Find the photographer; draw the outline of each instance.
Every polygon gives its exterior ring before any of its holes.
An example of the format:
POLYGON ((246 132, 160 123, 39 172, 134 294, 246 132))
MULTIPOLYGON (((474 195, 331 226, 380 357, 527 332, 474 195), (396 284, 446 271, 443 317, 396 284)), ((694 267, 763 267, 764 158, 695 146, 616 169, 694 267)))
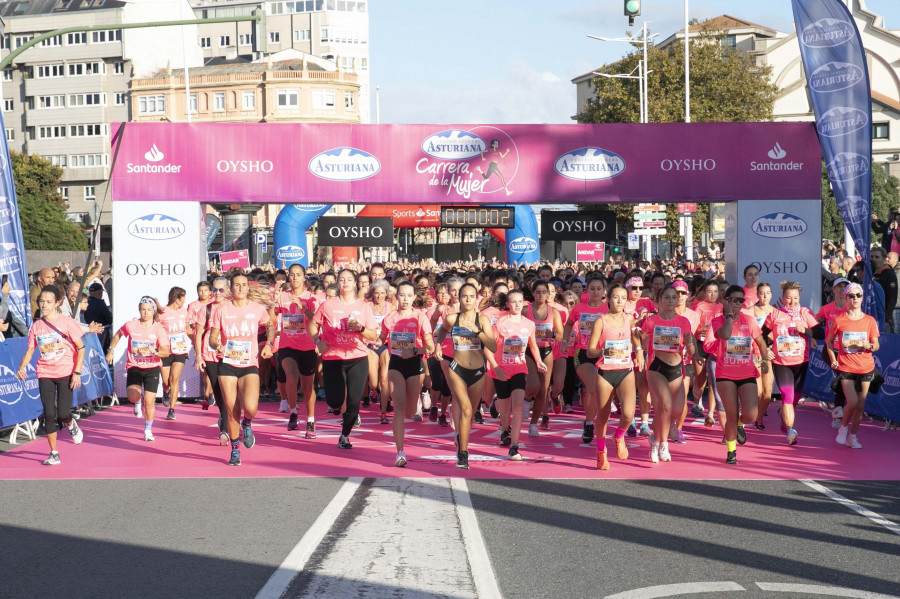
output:
POLYGON ((900 209, 896 208, 892 208, 889 212, 887 221, 883 222, 878 219, 877 215, 873 214, 871 227, 873 232, 881 235, 880 245, 887 251, 900 252, 900 209))

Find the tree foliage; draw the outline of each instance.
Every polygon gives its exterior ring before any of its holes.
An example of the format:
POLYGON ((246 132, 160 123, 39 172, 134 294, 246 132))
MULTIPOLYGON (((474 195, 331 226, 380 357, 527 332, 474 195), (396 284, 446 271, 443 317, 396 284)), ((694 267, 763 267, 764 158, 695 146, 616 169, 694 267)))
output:
MULTIPOLYGON (((889 176, 880 165, 873 164, 872 173, 872 195, 871 214, 878 216, 879 220, 885 221, 891 208, 900 207, 900 181, 897 177, 889 176)), ((838 242, 843 239, 844 223, 837 206, 835 197, 823 161, 821 180, 821 194, 823 205, 823 238, 838 242)), ((881 243, 878 239, 872 238, 873 243, 881 243)))
POLYGON ((61 181, 62 169, 52 164, 46 159, 37 155, 26 155, 11 150, 10 155, 24 241, 27 250, 68 250, 81 251, 89 249, 87 238, 79 226, 66 220, 66 203, 57 191, 61 181))

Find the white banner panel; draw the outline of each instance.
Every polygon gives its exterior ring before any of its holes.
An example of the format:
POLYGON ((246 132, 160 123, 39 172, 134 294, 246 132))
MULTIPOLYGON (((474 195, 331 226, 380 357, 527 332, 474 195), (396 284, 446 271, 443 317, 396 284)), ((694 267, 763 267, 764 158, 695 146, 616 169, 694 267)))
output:
MULTIPOLYGON (((115 285, 113 302, 114 334, 125 322, 139 316, 138 304, 141 297, 147 295, 158 299, 162 305, 166 305, 170 288, 177 286, 186 289, 186 303, 196 300, 196 284, 206 278, 205 259, 206 253, 204 220, 201 205, 193 202, 114 202, 113 207, 113 274, 115 285)), ((201 397, 199 373, 195 370, 192 350, 183 372, 179 393, 180 397, 201 397)), ((125 398, 125 344, 121 342, 116 346, 115 363, 115 390, 120 397, 125 398)))
POLYGON ((773 306, 781 295, 779 284, 785 280, 797 281, 802 285, 801 304, 816 313, 821 304, 821 247, 822 243, 821 220, 821 201, 817 199, 804 200, 750 200, 727 203, 725 209, 725 255, 726 265, 725 276, 729 283, 743 285, 743 270, 752 263, 760 269, 760 281, 772 285, 773 306))

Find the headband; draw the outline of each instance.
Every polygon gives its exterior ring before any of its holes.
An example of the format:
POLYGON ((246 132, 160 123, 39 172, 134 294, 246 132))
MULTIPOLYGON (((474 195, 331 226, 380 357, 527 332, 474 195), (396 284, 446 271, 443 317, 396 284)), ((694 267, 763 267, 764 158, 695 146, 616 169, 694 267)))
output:
POLYGON ((637 284, 638 285, 642 285, 643 281, 640 277, 633 277, 629 279, 625 282, 625 287, 629 289, 633 286, 637 284))
POLYGON ((153 305, 155 308, 156 304, 156 301, 152 298, 145 296, 144 298, 143 296, 139 302, 139 305, 148 304, 153 305))
POLYGON ((849 295, 853 290, 857 291, 861 294, 864 292, 860 284, 855 283, 851 283, 844 289, 844 294, 845 296, 849 295))

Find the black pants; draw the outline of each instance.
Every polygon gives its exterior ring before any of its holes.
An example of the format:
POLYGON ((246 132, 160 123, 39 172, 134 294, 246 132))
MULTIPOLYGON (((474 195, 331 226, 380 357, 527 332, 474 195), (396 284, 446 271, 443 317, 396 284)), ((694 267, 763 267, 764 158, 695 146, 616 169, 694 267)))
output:
POLYGON ((566 370, 562 394, 566 405, 571 405, 576 390, 577 376, 574 363, 574 356, 565 357, 566 363, 566 370))
POLYGON ((226 430, 227 424, 227 408, 225 404, 224 396, 219 385, 218 378, 218 374, 219 362, 206 361, 206 373, 209 379, 220 415, 220 421, 222 424, 222 431, 226 430))
POLYGON ((359 414, 359 405, 368 377, 368 357, 348 360, 323 360, 323 374, 326 402, 331 409, 340 409, 346 398, 346 409, 343 415, 342 428, 342 435, 346 436, 350 434, 359 414))
POLYGON ((71 377, 64 377, 56 379, 39 378, 39 390, 44 411, 46 433, 51 434, 60 431, 60 421, 67 423, 71 421, 71 406, 73 398, 73 393, 69 386, 71 377))

